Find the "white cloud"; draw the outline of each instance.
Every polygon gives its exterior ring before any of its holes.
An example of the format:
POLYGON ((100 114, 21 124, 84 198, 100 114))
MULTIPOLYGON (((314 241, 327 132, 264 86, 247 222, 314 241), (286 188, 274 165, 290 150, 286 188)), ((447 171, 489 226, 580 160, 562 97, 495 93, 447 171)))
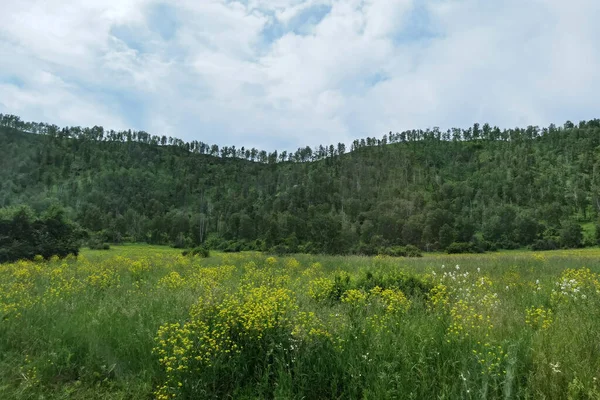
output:
POLYGON ((221 144, 256 145, 269 149, 331 143, 411 128, 463 126, 485 121, 505 127, 597 118, 597 95, 600 89, 600 4, 594 0, 576 0, 569 3, 556 0, 501 1, 465 0, 267 0, 229 1, 221 0, 161 2, 157 0, 92 0, 87 2, 48 0, 6 0, 3 5, 5 20, 0 28, 0 112, 18 113, 24 119, 72 125, 102 124, 108 128, 128 128, 221 144), (316 19, 307 16, 307 29, 291 29, 304 14, 323 4, 332 8, 316 19), (266 30, 276 24, 282 31, 272 36, 274 43, 266 43, 266 30), (173 10, 172 15, 152 14, 153 6, 173 10), (161 24, 168 23, 173 35, 161 35, 161 24))

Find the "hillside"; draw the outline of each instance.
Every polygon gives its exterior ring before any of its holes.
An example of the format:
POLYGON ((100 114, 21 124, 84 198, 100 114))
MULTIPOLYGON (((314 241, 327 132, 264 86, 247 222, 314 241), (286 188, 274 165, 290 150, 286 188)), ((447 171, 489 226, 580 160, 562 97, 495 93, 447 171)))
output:
POLYGON ((25 123, 13 116, 0 116, 0 144, 3 150, 0 160, 0 207, 28 204, 38 212, 57 202, 66 207, 68 215, 92 234, 101 235, 107 241, 142 241, 189 246, 208 241, 209 246, 233 249, 247 248, 270 248, 279 245, 278 250, 336 253, 373 253, 376 248, 412 244, 424 250, 445 249, 451 242, 472 242, 483 248, 496 247, 580 245, 579 225, 596 221, 600 210, 600 120, 540 129, 536 127, 501 131, 487 125, 463 129, 403 132, 354 142, 349 153, 342 144, 314 149, 304 148, 289 154, 231 147, 220 148, 199 142, 186 143, 174 138, 151 136, 144 132, 106 132, 101 128, 60 128, 50 125, 25 123))

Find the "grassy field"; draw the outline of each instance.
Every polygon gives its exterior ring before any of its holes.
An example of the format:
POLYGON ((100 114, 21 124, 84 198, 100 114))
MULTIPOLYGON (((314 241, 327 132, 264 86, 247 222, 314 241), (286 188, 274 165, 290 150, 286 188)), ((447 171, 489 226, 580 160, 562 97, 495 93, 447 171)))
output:
POLYGON ((214 254, 208 259, 182 257, 179 251, 164 247, 134 245, 114 247, 107 251, 83 251, 78 258, 0 265, 0 399, 157 399, 178 398, 213 399, 512 399, 600 399, 600 249, 588 249, 537 253, 514 251, 475 255, 430 254, 418 259, 314 256, 272 257, 258 253, 214 254))

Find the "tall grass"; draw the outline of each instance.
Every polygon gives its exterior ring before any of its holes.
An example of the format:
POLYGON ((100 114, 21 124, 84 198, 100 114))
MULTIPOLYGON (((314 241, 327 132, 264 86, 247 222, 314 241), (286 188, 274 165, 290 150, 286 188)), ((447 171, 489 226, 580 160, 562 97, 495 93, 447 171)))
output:
POLYGON ((310 256, 275 258, 256 253, 217 254, 208 259, 185 257, 166 247, 124 246, 105 251, 86 251, 77 258, 0 265, 0 399, 146 399, 150 398, 323 399, 501 399, 599 399, 600 393, 600 291, 598 249, 536 253, 514 251, 480 255, 428 255, 420 259, 310 256))

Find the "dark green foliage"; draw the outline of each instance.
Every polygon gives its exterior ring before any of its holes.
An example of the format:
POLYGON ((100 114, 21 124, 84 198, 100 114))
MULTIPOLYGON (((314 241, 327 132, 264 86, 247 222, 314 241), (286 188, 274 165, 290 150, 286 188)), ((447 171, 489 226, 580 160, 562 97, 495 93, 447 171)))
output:
POLYGON ((184 251, 182 254, 185 256, 189 255, 192 256, 197 256, 202 258, 206 258, 210 257, 210 251, 207 247, 203 246, 199 246, 189 251, 184 251))
POLYGON ((574 248, 581 247, 583 239, 583 231, 581 225, 578 224, 571 221, 567 221, 560 230, 560 243, 562 247, 569 248, 574 248))
POLYGON ((330 300, 339 301, 344 293, 351 288, 351 280, 350 276, 346 273, 342 273, 340 274, 336 274, 334 278, 334 285, 329 295, 330 300))
POLYGON ((445 224, 440 228, 439 233, 439 246, 443 249, 447 248, 448 246, 456 240, 456 232, 452 227, 447 224, 445 224))
POLYGON ((582 245, 574 229, 566 229, 565 221, 574 224, 598 219, 600 196, 600 160, 600 120, 557 126, 502 130, 492 126, 485 130, 464 129, 391 132, 382 139, 370 138, 354 141, 348 152, 343 145, 299 148, 296 152, 268 152, 244 148, 211 146, 197 141, 187 143, 178 139, 154 136, 145 132, 109 131, 102 128, 57 127, 50 125, 24 122, 13 116, 0 116, 0 142, 3 152, 0 162, 0 207, 26 204, 39 212, 55 201, 67 208, 68 215, 93 235, 103 235, 102 243, 141 242, 170 245, 183 249, 203 244, 212 249, 230 252, 249 250, 272 251, 279 254, 299 252, 373 255, 410 244, 425 251, 444 250, 454 242, 472 243, 475 249, 531 247, 558 242, 561 247, 582 245), (555 239, 544 234, 549 228, 557 231, 555 239))
POLYGON ((530 246, 532 250, 536 251, 549 250, 555 250, 561 248, 561 242, 560 233, 558 229, 554 228, 547 228, 543 233, 541 238, 537 240, 530 246))
POLYGON ((535 251, 551 250, 555 250, 559 248, 560 248, 559 243, 555 241, 552 239, 539 239, 531 245, 531 249, 535 251))
POLYGON ((406 257, 422 257, 422 253, 421 253, 420 249, 413 245, 409 244, 405 246, 405 249, 406 257))
POLYGON ((6 209, 0 209, 0 263, 16 261, 20 259, 33 259, 37 254, 47 259, 54 255, 64 257, 70 254, 77 255, 79 251, 79 233, 76 227, 66 219, 64 212, 60 207, 52 206, 41 215, 36 216, 32 209, 26 206, 22 206, 18 208, 6 209))
POLYGON ((455 242, 451 244, 446 248, 446 253, 451 254, 472 253, 473 253, 477 252, 474 245, 472 243, 464 242, 455 242))
POLYGON ((96 242, 90 242, 88 245, 88 247, 92 250, 110 250, 110 246, 108 243, 96 242))
POLYGON ((88 247, 92 250, 110 250, 110 245, 106 242, 110 241, 106 238, 109 236, 106 231, 103 231, 98 234, 93 235, 89 239, 87 243, 88 247))
POLYGON ((290 254, 292 253, 291 249, 287 246, 283 244, 279 244, 271 248, 269 252, 276 255, 281 256, 285 255, 290 254))

